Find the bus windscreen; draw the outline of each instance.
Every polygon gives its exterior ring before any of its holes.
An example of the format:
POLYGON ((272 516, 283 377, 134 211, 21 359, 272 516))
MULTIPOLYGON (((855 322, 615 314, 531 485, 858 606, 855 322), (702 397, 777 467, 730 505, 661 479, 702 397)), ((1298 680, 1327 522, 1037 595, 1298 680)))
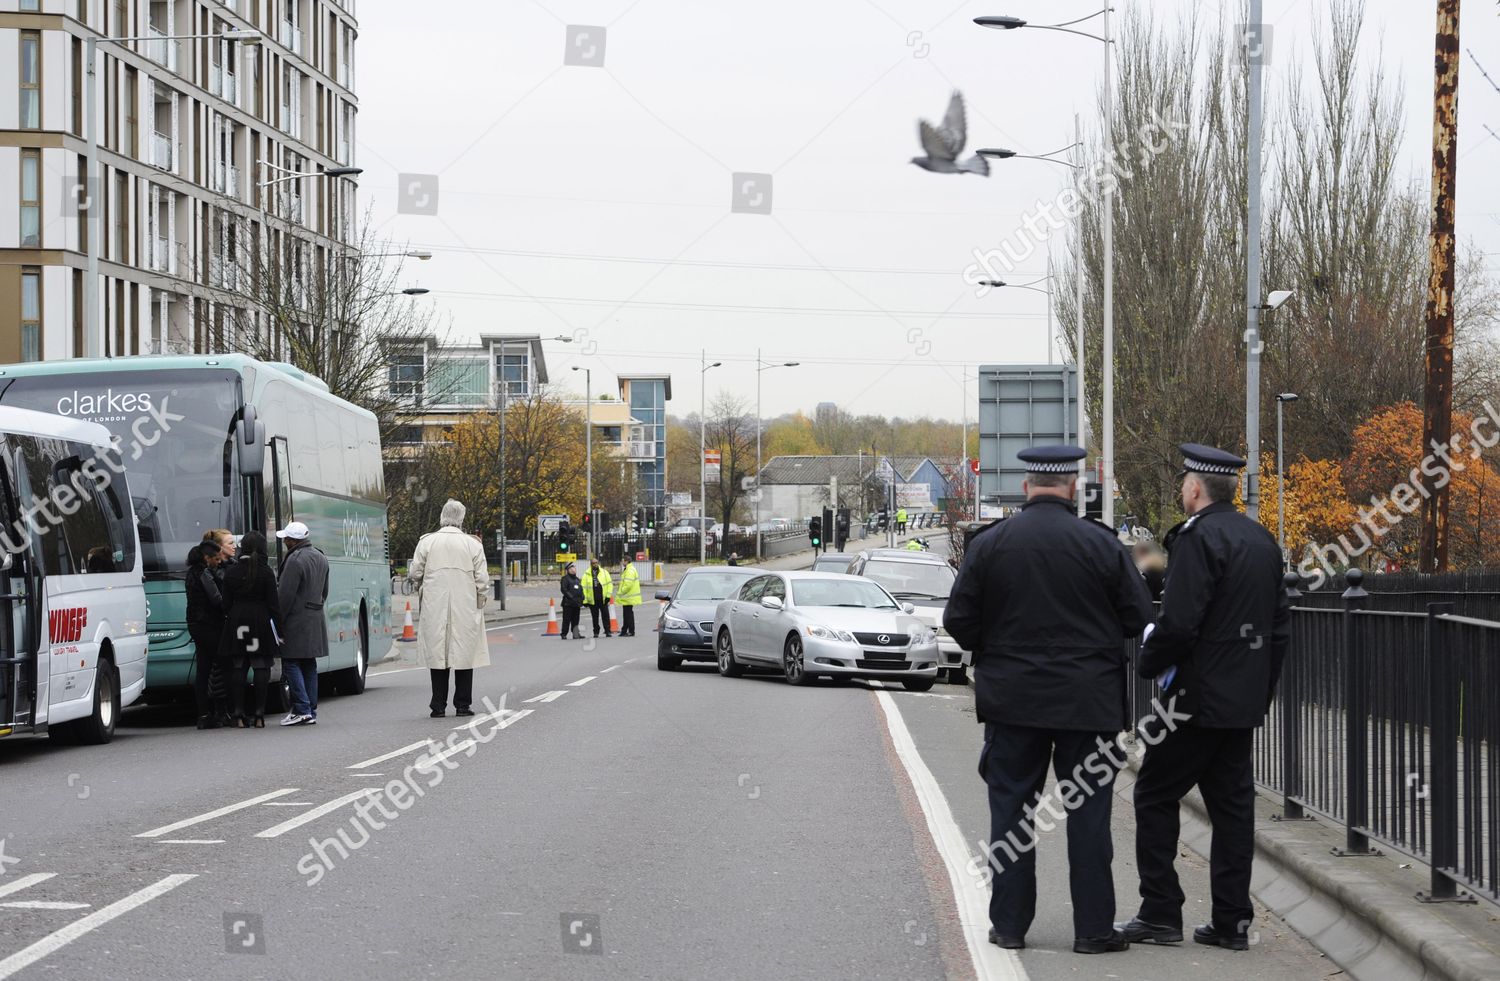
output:
POLYGON ((180 573, 186 568, 187 553, 210 528, 238 528, 241 483, 232 477, 231 428, 242 399, 239 378, 236 372, 194 369, 175 371, 143 371, 16 378, 0 392, 0 403, 96 422, 109 429, 125 465, 139 530, 146 576, 180 573))

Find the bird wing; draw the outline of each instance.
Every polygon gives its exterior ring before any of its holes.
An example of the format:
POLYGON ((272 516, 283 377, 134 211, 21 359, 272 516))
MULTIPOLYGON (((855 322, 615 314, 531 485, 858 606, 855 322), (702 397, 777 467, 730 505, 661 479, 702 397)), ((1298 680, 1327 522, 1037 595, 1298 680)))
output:
POLYGON ((960 92, 955 90, 939 131, 948 147, 950 158, 955 158, 964 148, 966 141, 966 116, 964 100, 960 92))
POLYGON ((919 138, 922 148, 929 157, 935 160, 954 161, 955 154, 942 134, 925 120, 919 120, 919 138))

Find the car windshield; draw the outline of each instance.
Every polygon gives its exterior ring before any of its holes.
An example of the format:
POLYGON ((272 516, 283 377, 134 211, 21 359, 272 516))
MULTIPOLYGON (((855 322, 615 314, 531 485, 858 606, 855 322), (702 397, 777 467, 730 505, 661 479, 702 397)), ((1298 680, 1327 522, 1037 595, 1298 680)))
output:
POLYGON ((852 562, 852 557, 842 557, 818 558, 812 567, 813 571, 835 571, 842 572, 846 570, 852 562))
POLYGON ((911 562, 895 560, 873 559, 867 562, 860 574, 881 584, 896 598, 917 598, 946 599, 949 595, 956 576, 949 565, 930 562, 911 562))
POLYGON ((795 605, 805 607, 850 607, 880 609, 898 609, 897 605, 883 589, 874 583, 857 579, 799 579, 792 582, 792 594, 795 605))
POLYGON ((745 580, 758 573, 748 569, 743 572, 737 572, 732 570, 696 572, 687 574, 677 589, 675 599, 679 601, 698 601, 721 600, 737 592, 745 580))

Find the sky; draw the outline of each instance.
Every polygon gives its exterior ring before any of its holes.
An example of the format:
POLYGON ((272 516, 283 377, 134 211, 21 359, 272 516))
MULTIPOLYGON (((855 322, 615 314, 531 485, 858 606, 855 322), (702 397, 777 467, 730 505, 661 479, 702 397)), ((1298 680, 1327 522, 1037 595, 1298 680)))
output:
MULTIPOLYGON (((695 412, 704 387, 694 373, 707 352, 706 397, 728 389, 755 409, 758 359, 801 363, 760 373, 764 415, 773 416, 831 401, 852 413, 973 420, 973 377, 979 364, 1047 362, 1048 298, 1041 292, 1000 289, 982 297, 962 277, 975 255, 1015 236, 1022 214, 1056 195, 1071 175, 1066 168, 1027 160, 997 161, 990 176, 930 174, 908 163, 918 152, 916 119, 939 121, 955 88, 967 97, 969 144, 1041 154, 1072 142, 1074 115, 1097 116, 1104 48, 1097 42, 1057 32, 984 30, 971 18, 1004 13, 1053 24, 1096 12, 1095 0, 760 0, 424 0, 361 0, 357 62, 359 195, 379 238, 435 254, 403 269, 460 339, 505 331, 575 338, 544 344, 553 382, 573 385, 575 364, 605 375, 671 372, 674 415, 695 412)), ((1500 136, 1500 92, 1480 75, 1475 60, 1500 82, 1500 8, 1471 1, 1464 14, 1459 106, 1458 233, 1486 251, 1492 272, 1500 272, 1500 136)), ((1380 64, 1405 97, 1404 175, 1426 187, 1429 169, 1435 0, 1367 0, 1366 65, 1380 64)), ((1266 92, 1283 86, 1286 67, 1307 59, 1324 0, 1264 0, 1271 47, 1266 92)), ((1146 11, 1173 18, 1194 8, 1237 21, 1238 0, 1116 0, 1114 18, 1146 11)), ((1005 278, 1017 284, 1045 276, 1046 256, 1039 250, 1005 278)))

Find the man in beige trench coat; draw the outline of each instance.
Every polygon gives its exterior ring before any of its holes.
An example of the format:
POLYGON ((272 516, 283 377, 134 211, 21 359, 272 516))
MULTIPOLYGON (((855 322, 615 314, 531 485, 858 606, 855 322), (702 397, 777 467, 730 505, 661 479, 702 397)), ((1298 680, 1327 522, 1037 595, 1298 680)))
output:
POLYGON ((408 572, 408 579, 418 587, 420 598, 420 618, 417 629, 417 651, 420 662, 430 670, 432 693, 430 705, 432 719, 445 716, 449 670, 454 671, 454 705, 457 716, 471 716, 473 670, 490 665, 483 619, 489 577, 482 545, 477 539, 461 531, 466 512, 464 504, 450 499, 442 507, 439 529, 419 539, 408 572))

